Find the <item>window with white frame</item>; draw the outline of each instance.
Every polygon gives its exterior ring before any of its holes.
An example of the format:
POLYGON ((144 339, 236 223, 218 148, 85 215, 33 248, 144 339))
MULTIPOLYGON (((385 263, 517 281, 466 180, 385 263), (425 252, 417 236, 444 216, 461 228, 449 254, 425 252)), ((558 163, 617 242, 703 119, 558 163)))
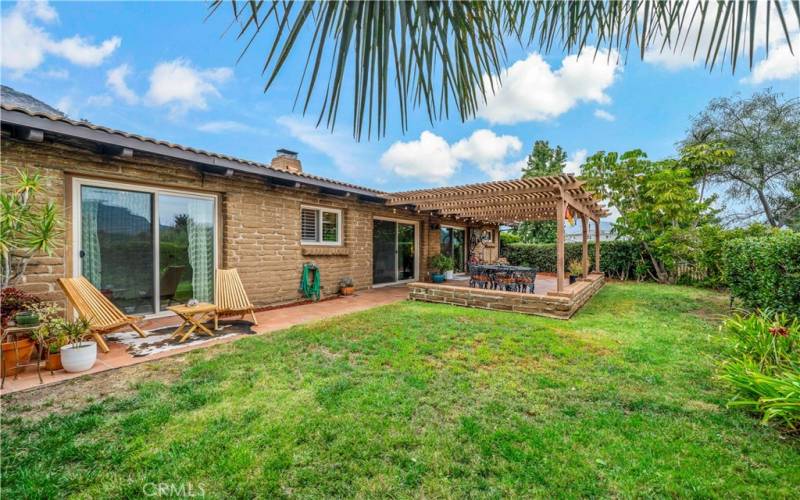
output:
POLYGON ((301 243, 306 244, 335 245, 341 245, 341 234, 342 214, 340 210, 315 207, 302 206, 301 209, 301 243))

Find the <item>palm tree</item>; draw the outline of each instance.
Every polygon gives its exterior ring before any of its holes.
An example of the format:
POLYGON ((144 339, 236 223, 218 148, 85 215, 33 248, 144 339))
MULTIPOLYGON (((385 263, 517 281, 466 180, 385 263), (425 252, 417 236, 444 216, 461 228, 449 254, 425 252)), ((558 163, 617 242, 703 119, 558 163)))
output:
MULTIPOLYGON (((234 24, 238 25, 238 37, 246 41, 243 55, 260 34, 271 37, 263 68, 268 91, 292 55, 300 54, 307 59, 294 102, 305 114, 311 106, 319 106, 318 123, 334 129, 344 89, 352 87, 353 131, 355 137, 385 134, 391 86, 396 94, 400 125, 406 131, 410 106, 424 108, 431 122, 448 117, 453 106, 462 120, 472 117, 499 80, 506 60, 506 44, 516 43, 524 47, 536 46, 544 54, 554 50, 579 53, 585 48, 597 57, 602 47, 606 57, 626 57, 630 48, 638 48, 639 58, 648 50, 691 52, 694 58, 702 58, 709 70, 727 60, 734 72, 740 57, 747 55, 751 69, 760 41, 756 39, 757 26, 765 26, 767 42, 770 29, 781 31, 792 51, 786 19, 789 7, 779 0, 761 2, 740 0, 598 1, 551 0, 547 1, 425 1, 375 0, 324 2, 255 0, 248 2, 230 1, 234 24)), ((209 16, 219 13, 224 0, 212 1, 209 16)), ((800 22, 800 0, 791 0, 791 9, 800 22)))

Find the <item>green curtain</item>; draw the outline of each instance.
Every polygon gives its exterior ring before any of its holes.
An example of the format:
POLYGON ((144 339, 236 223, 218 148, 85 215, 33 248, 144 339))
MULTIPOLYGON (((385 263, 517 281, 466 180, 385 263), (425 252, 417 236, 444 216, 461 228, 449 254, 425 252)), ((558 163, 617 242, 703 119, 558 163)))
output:
POLYGON ((83 253, 81 260, 81 266, 82 274, 96 287, 101 288, 101 255, 100 244, 98 236, 98 207, 100 202, 96 200, 87 200, 82 202, 81 211, 81 249, 83 253))
POLYGON ((209 205, 208 201, 202 200, 190 200, 188 205, 189 211, 189 218, 187 227, 188 235, 188 252, 189 262, 192 269, 192 276, 193 298, 205 302, 211 302, 213 298, 213 223, 202 222, 209 217, 203 213, 208 211, 209 205))

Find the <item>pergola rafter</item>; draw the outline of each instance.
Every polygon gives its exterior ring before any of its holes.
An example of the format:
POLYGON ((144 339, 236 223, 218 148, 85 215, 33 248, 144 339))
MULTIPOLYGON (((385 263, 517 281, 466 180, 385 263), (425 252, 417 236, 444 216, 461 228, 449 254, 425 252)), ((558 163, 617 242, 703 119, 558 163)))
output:
POLYGON ((408 206, 420 211, 428 211, 446 217, 452 217, 487 224, 507 225, 526 221, 557 220, 557 256, 558 292, 563 291, 564 271, 564 219, 568 210, 581 219, 583 226, 583 263, 584 273, 588 273, 588 220, 594 221, 597 242, 595 256, 595 270, 599 272, 599 224, 601 217, 609 215, 607 210, 594 194, 584 189, 584 183, 578 180, 571 174, 481 183, 450 187, 417 190, 390 194, 386 204, 393 206, 408 206))

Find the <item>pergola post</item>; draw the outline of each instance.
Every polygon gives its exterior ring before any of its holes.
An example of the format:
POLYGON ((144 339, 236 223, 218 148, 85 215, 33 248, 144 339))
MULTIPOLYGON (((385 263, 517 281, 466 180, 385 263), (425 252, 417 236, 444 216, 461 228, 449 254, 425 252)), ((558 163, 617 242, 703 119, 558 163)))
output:
POLYGON ((599 273, 601 272, 600 265, 600 247, 601 245, 600 240, 601 236, 600 221, 600 217, 598 217, 594 220, 595 224, 595 272, 599 273))
POLYGON ((581 214, 582 230, 582 273, 584 278, 588 276, 589 270, 589 264, 588 241, 588 219, 585 214, 581 214))
POLYGON ((557 279, 557 291, 559 292, 563 291, 564 285, 564 261, 565 257, 564 250, 565 239, 564 230, 564 224, 565 204, 563 197, 559 197, 556 206, 557 247, 557 257, 556 261, 557 279))

